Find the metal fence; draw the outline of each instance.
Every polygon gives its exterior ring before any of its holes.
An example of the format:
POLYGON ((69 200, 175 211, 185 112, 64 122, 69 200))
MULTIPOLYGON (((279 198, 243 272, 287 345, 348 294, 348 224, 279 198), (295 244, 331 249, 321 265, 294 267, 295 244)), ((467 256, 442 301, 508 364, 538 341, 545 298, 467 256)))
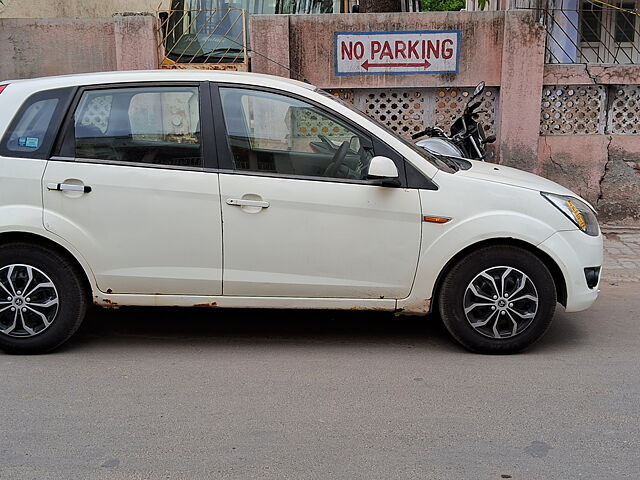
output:
POLYGON ((190 68, 235 70, 248 71, 249 58, 248 53, 247 16, 246 9, 230 8, 191 10, 183 9, 158 11, 160 48, 160 68, 190 68))
POLYGON ((640 64, 640 15, 638 9, 640 0, 613 0, 609 1, 593 0, 515 0, 515 8, 533 10, 537 12, 539 21, 544 25, 547 31, 546 52, 546 63, 571 63, 640 64))

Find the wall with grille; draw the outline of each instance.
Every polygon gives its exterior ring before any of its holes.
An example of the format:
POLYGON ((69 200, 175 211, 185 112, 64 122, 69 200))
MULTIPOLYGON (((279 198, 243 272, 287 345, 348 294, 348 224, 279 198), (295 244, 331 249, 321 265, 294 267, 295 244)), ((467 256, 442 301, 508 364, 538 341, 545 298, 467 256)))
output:
MULTIPOLYGON (((361 111, 385 125, 391 130, 408 139, 415 133, 420 131, 429 126, 438 126, 448 132, 451 125, 462 113, 474 88, 413 88, 411 89, 364 89, 330 90, 335 95, 352 104, 361 111)), ((478 110, 486 112, 480 114, 479 121, 484 127, 487 135, 494 135, 499 94, 497 88, 486 88, 480 100, 482 104, 478 110)))
MULTIPOLYGON (((273 61, 254 54, 251 71, 276 74, 310 82, 320 88, 330 90, 405 138, 427 126, 437 125, 447 130, 466 103, 471 87, 481 80, 492 86, 483 101, 487 112, 481 120, 489 133, 496 133, 498 138, 490 148, 495 153, 494 162, 539 174, 566 186, 593 202, 604 221, 640 224, 640 126, 636 126, 640 65, 598 64, 549 64, 545 62, 545 30, 539 26, 539 16, 533 11, 510 10, 498 12, 447 12, 404 14, 304 16, 255 16, 252 20, 252 45, 256 52, 272 52, 273 61), (404 30, 445 30, 453 27, 463 32, 459 71, 455 74, 411 75, 367 75, 338 76, 335 67, 334 36, 336 32, 390 32, 404 30)), ((310 129, 329 127, 313 124, 310 129)))
POLYGON ((543 88, 541 107, 540 135, 576 135, 599 134, 628 135, 640 134, 640 125, 637 118, 640 113, 640 85, 548 85, 543 88))

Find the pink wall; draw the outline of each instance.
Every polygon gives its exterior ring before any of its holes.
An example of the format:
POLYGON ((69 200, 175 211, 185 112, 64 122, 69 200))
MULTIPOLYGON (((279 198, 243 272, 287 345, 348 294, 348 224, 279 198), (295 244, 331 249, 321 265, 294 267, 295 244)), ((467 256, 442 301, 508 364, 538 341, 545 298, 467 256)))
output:
MULTIPOLYGON (((459 12, 435 12, 431 13, 410 13, 319 15, 265 15, 255 16, 251 18, 252 49, 289 66, 300 75, 290 74, 292 78, 305 79, 321 88, 361 88, 435 86, 475 86, 481 78, 490 86, 500 86, 505 12, 485 12, 481 13, 459 12), (335 76, 334 71, 334 32, 359 32, 376 31, 445 30, 462 29, 462 49, 460 57, 460 73, 456 75, 395 75, 335 76)), ((281 74, 282 70, 279 66, 255 54, 252 60, 252 70, 262 73, 281 74)))
POLYGON ((159 67, 158 46, 158 41, 156 33, 156 20, 154 16, 147 14, 118 14, 113 17, 114 25, 114 36, 116 52, 116 70, 128 70, 155 69, 159 67))
MULTIPOLYGON (((323 88, 343 89, 362 88, 473 87, 480 79, 500 89, 496 120, 498 141, 496 145, 497 161, 541 174, 574 190, 594 203, 606 221, 640 225, 640 135, 539 135, 542 85, 640 85, 640 66, 592 65, 544 65, 544 32, 535 20, 534 12, 519 11, 461 12, 319 15, 266 15, 252 17, 252 71, 303 78, 323 88), (442 30, 457 29, 462 31, 460 70, 458 74, 424 75, 373 75, 339 77, 334 74, 333 32, 344 31, 365 32, 374 31, 442 30), (296 74, 289 74, 289 66, 296 74)), ((38 76, 110 70, 151 69, 159 67, 154 17, 149 15, 119 15, 112 18, 82 19, 0 19, 0 79, 23 78, 38 76)))
POLYGON ((545 31, 535 20, 534 11, 495 11, 490 12, 446 12, 411 14, 358 14, 299 16, 257 16, 252 19, 252 48, 292 69, 294 74, 254 53, 251 70, 307 80, 322 88, 340 89, 434 87, 471 87, 481 80, 500 89, 496 121, 497 136, 496 151, 499 162, 543 175, 572 189, 593 203, 605 221, 640 225, 640 135, 540 135, 541 105, 543 86, 600 84, 609 85, 640 84, 640 66, 592 65, 544 65, 545 31), (382 31, 444 30, 457 29, 462 30, 462 45, 459 74, 437 75, 384 75, 336 76, 334 69, 334 33, 346 31, 363 32, 382 31))
MULTIPOLYGON (((586 198, 596 207, 602 220, 631 225, 640 225, 640 135, 602 135, 547 135, 539 137, 538 160, 535 172, 564 185, 586 198)), ((545 65, 543 81, 545 85, 640 85, 640 65, 545 65)))
POLYGON ((321 15, 266 15, 253 17, 251 21, 252 47, 255 51, 252 63, 252 71, 288 76, 306 80, 321 88, 341 89, 346 88, 473 87, 482 79, 489 86, 500 86, 500 103, 498 107, 498 154, 502 154, 506 162, 532 170, 537 160, 540 99, 542 88, 544 49, 544 31, 537 23, 532 11, 495 11, 491 12, 454 12, 321 15), (462 30, 460 65, 459 74, 336 76, 334 68, 334 32, 359 32, 382 31, 442 30, 462 30), (291 68, 291 73, 258 54, 266 55, 291 68))
POLYGON ((124 16, 117 15, 111 18, 85 18, 81 19, 69 18, 45 19, 0 19, 0 79, 27 78, 41 76, 102 71, 158 68, 158 59, 153 16, 146 15, 124 16))

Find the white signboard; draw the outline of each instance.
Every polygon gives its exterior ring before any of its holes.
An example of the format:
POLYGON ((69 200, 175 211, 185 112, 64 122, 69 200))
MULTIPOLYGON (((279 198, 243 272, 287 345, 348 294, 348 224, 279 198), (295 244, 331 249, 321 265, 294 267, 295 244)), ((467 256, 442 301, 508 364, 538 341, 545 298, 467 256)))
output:
POLYGON ((372 32, 335 32, 335 71, 337 76, 377 74, 431 74, 458 73, 460 49, 461 31, 457 30, 442 31, 372 32))

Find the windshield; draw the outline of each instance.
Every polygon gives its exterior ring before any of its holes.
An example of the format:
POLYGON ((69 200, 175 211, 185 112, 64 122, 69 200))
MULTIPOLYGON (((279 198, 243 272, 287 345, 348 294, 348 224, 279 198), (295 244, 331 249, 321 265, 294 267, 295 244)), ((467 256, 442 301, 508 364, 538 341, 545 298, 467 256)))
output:
POLYGON ((422 158, 439 169, 447 172, 452 173, 459 169, 455 162, 449 163, 440 158, 435 156, 405 139, 400 136, 395 132, 382 123, 375 119, 367 116, 352 105, 338 97, 321 89, 316 89, 316 91, 326 97, 330 98, 344 106, 360 116, 372 121, 391 134, 405 145, 410 148, 422 158))

